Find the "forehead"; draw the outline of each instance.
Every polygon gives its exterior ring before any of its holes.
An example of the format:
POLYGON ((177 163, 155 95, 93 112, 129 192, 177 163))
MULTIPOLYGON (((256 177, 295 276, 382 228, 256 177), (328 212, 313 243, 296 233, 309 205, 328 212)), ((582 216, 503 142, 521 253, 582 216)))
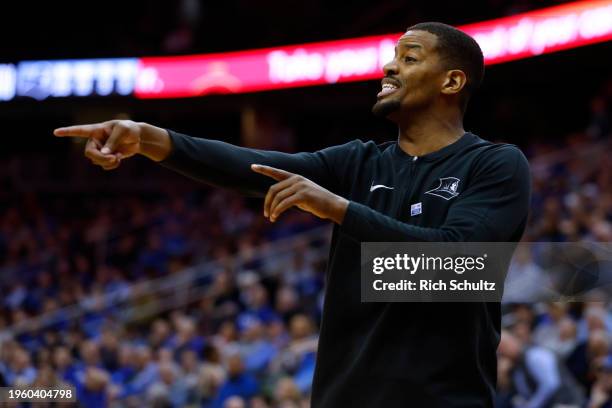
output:
POLYGON ((399 39, 397 43, 398 48, 401 47, 408 47, 424 51, 426 52, 434 50, 437 44, 437 36, 429 32, 421 30, 409 30, 402 35, 399 39))

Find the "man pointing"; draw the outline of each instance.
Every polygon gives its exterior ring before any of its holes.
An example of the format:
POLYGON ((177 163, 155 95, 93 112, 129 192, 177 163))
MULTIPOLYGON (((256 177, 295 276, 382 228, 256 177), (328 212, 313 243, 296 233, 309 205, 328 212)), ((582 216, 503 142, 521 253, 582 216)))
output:
POLYGON ((326 292, 312 396, 312 407, 426 407, 493 407, 496 377, 496 350, 500 332, 500 308, 498 303, 361 303, 360 298, 360 243, 368 241, 519 241, 525 227, 530 195, 529 169, 526 159, 515 146, 490 143, 463 129, 463 117, 469 98, 481 82, 484 70, 482 53, 475 40, 455 28, 439 23, 423 23, 410 27, 397 43, 394 59, 384 66, 384 78, 373 112, 398 124, 398 139, 378 145, 357 140, 311 153, 292 154, 243 148, 214 140, 195 138, 143 123, 117 121, 55 129, 55 136, 88 137, 85 155, 94 163, 110 171, 133 154, 141 154, 169 168, 199 181, 253 195, 265 196, 264 215, 273 221, 293 206, 335 223, 327 271, 326 292))

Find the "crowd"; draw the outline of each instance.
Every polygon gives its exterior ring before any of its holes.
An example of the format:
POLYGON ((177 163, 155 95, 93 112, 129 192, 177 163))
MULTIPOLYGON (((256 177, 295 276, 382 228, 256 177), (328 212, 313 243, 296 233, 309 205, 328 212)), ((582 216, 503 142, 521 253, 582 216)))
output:
MULTIPOLYGON (((325 257, 325 240, 299 241, 285 257, 258 258, 259 248, 269 248, 321 225, 315 218, 293 210, 272 227, 260 214, 262 205, 220 190, 192 189, 179 195, 165 193, 162 185, 156 194, 81 195, 77 198, 51 194, 11 193, 0 207, 0 386, 74 386, 82 407, 199 407, 222 408, 307 407, 315 359, 323 292, 325 257), (138 294, 138 284, 169 277, 178 278, 188 266, 215 260, 215 273, 196 281, 202 295, 171 308, 160 308, 164 301, 146 292, 138 294), (126 309, 135 306, 154 311, 125 319, 126 309), (56 316, 52 322, 26 325, 37 316, 56 316), (76 318, 68 311, 76 306, 76 318)), ((503 333, 499 351, 499 407, 546 407, 553 401, 581 407, 597 408, 612 407, 612 314, 607 300, 594 296, 572 304, 545 303, 529 304, 514 302, 504 304, 503 333)), ((610 241, 612 237, 612 162, 610 155, 608 110, 610 95, 603 94, 603 110, 595 98, 591 123, 586 131, 552 143, 532 143, 524 148, 533 163, 546 163, 535 166, 531 217, 525 239, 529 241, 610 241), (575 152, 589 152, 588 159, 575 152)))
MULTIPOLYGON (((612 310, 606 288, 592 289, 575 302, 521 302, 520 296, 506 301, 503 305, 503 331, 498 352, 498 396, 497 405, 501 408, 532 408, 562 406, 596 408, 612 408, 612 310)), ((609 110, 612 99, 612 85, 608 85, 591 103, 591 122, 585 131, 568 135, 565 139, 550 143, 533 142, 527 149, 532 160, 532 202, 528 226, 523 240, 529 242, 565 242, 608 243, 612 241, 612 171, 609 110), (565 146, 561 154, 555 146, 565 146)), ((543 268, 531 253, 518 250, 510 269, 517 268, 526 281, 530 276, 536 284, 521 287, 522 294, 527 297, 541 295, 543 268)), ((608 274, 612 272, 609 262, 603 266, 608 274)))
POLYGON ((0 252, 2 259, 0 290, 0 381, 8 385, 48 385, 66 383, 76 386, 79 401, 85 407, 108 406, 112 400, 123 406, 240 406, 239 395, 263 407, 273 399, 287 407, 301 404, 307 397, 313 372, 324 265, 324 258, 313 255, 313 248, 305 243, 292 248, 292 255, 261 266, 256 258, 244 260, 239 269, 221 266, 208 283, 202 297, 177 309, 123 324, 119 317, 123 311, 106 305, 121 298, 143 303, 143 297, 133 298, 135 284, 178 273, 189 265, 215 259, 221 265, 235 253, 247 254, 265 244, 321 225, 317 221, 298 211, 289 214, 272 230, 241 197, 221 191, 210 192, 206 190, 170 200, 132 197, 100 200, 81 200, 67 211, 58 202, 34 196, 21 197, 2 210, 0 221, 0 252), (61 316, 52 323, 18 333, 12 338, 3 338, 7 328, 41 315, 53 316, 56 311, 61 316), (83 311, 77 319, 61 318, 63 308, 77 304, 83 311), (255 273, 264 267, 268 274, 255 273))

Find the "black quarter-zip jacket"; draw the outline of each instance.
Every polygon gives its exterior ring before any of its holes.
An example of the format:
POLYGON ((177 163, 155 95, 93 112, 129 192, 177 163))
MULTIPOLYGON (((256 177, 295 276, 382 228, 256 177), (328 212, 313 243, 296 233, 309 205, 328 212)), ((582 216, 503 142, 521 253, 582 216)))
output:
POLYGON ((490 143, 469 132, 452 144, 432 153, 417 158, 406 154, 395 141, 378 144, 357 140, 311 153, 292 154, 243 148, 219 141, 195 138, 168 130, 174 148, 162 165, 202 182, 239 191, 246 194, 263 196, 274 180, 251 171, 250 164, 263 164, 299 174, 350 201, 342 224, 334 227, 326 277, 326 291, 312 395, 312 407, 317 408, 341 408, 364 407, 466 408, 493 407, 496 378, 496 350, 500 334, 500 303, 361 303, 360 298, 360 243, 370 241, 411 241, 432 242, 455 241, 519 241, 525 227, 530 199, 530 174, 527 160, 518 148, 512 145, 490 143))

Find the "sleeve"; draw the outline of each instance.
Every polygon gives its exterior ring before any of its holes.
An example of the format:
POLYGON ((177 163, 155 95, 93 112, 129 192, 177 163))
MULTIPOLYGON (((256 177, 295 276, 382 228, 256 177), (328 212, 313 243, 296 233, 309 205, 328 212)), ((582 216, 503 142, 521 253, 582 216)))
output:
POLYGON ((530 174, 528 161, 516 146, 507 145, 490 154, 476 166, 470 185, 457 197, 449 209, 445 222, 438 228, 427 228, 406 224, 356 202, 350 202, 341 227, 343 232, 362 242, 387 242, 409 241, 432 242, 463 242, 467 241, 482 242, 502 242, 519 240, 526 222, 530 199, 530 174))
POLYGON ((356 141, 342 145, 330 147, 313 153, 305 152, 292 154, 274 151, 268 151, 241 147, 220 141, 193 137, 168 130, 173 148, 169 156, 159 164, 198 181, 218 187, 228 188, 247 195, 262 196, 275 181, 250 169, 251 164, 263 164, 301 175, 337 194, 343 193, 350 151, 356 141))

